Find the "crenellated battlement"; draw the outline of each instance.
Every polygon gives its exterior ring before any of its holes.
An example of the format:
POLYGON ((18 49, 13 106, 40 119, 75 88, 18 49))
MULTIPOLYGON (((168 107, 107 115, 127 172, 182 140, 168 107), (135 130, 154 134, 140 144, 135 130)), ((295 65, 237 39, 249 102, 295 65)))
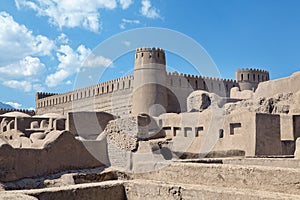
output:
POLYGON ((59 94, 57 93, 51 93, 41 92, 37 92, 36 95, 36 99, 40 99, 55 95, 59 94))
POLYGON ((257 83, 270 80, 269 79, 269 72, 265 70, 260 69, 248 68, 240 68, 242 69, 237 69, 236 74, 236 80, 239 82, 250 82, 257 83))
POLYGON ((34 116, 35 115, 35 111, 34 110, 22 109, 14 109, 0 108, 0 114, 3 114, 11 112, 21 112, 27 114, 31 116, 34 116))
POLYGON ((145 52, 149 52, 150 51, 155 52, 159 52, 164 53, 164 49, 160 48, 156 48, 154 47, 152 48, 144 47, 142 48, 138 48, 136 49, 136 53, 145 52))
POLYGON ((253 90, 253 92, 257 88, 259 83, 270 80, 269 73, 268 71, 260 69, 248 68, 240 68, 242 69, 237 69, 235 76, 236 81, 239 83, 241 91, 242 90, 253 90))
POLYGON ((237 72, 245 72, 260 73, 264 73, 268 74, 270 73, 266 70, 253 68, 239 68, 238 67, 237 72))
POLYGON ((133 86, 133 77, 134 76, 131 75, 127 76, 112 80, 100 83, 96 85, 90 86, 83 88, 78 89, 68 92, 60 94, 46 93, 37 93, 36 104, 36 108, 41 108, 54 106, 75 101, 107 94, 121 90, 131 89, 133 86))
POLYGON ((186 74, 180 73, 180 74, 177 72, 168 72, 167 75, 169 76, 180 77, 188 79, 197 79, 205 81, 207 80, 208 81, 214 81, 225 82, 229 82, 236 83, 236 80, 228 79, 219 78, 203 76, 195 75, 186 74))
POLYGON ((160 64, 161 65, 165 65, 166 63, 165 53, 163 49, 159 48, 138 48, 136 49, 135 58, 135 67, 133 68, 137 69, 138 67, 152 63, 160 64))

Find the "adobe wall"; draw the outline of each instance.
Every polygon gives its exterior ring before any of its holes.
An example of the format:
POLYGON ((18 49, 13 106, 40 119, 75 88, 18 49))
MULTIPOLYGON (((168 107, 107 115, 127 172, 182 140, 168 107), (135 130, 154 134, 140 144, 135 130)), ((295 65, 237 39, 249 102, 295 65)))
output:
POLYGON ((104 165, 97 160, 87 151, 85 147, 80 141, 76 140, 70 132, 66 131, 61 132, 56 131, 49 132, 43 142, 43 146, 39 148, 14 148, 2 140, 0 144, 0 152, 1 168, 3 169, 0 174, 0 181, 3 182, 13 181, 24 178, 41 176, 66 170, 79 169, 91 168, 103 166, 104 165))
MULTIPOLYGON (((103 111, 119 116, 131 114, 132 106, 133 78, 133 76, 128 76, 123 78, 118 79, 85 88, 62 94, 37 93, 36 106, 36 113, 39 115, 47 113, 58 113, 66 116, 68 112, 75 111, 103 111)), ((195 90, 200 89, 215 93, 221 96, 230 96, 230 89, 239 85, 233 80, 211 78, 205 77, 180 74, 168 73, 167 78, 167 83, 168 106, 167 111, 174 112, 186 112, 186 100, 189 94, 195 90)))
MULTIPOLYGON (((74 200, 105 200, 112 199, 121 200, 126 199, 125 191, 124 188, 123 181, 105 181, 107 182, 102 182, 83 184, 65 186, 59 187, 40 189, 29 190, 13 191, 14 193, 18 193, 22 194, 23 193, 35 197, 40 200, 51 200, 55 199, 74 200)), ((6 192, 7 195, 13 192, 6 192)))
POLYGON ((269 97, 273 96, 277 94, 284 93, 289 93, 287 92, 295 93, 300 90, 300 83, 299 85, 300 79, 300 72, 297 72, 291 75, 291 76, 279 79, 267 81, 267 82, 260 83, 254 95, 256 98, 263 97, 269 97))
POLYGON ((168 100, 170 106, 169 110, 173 110, 173 112, 176 112, 176 108, 180 107, 181 110, 177 112, 187 112, 187 98, 190 94, 192 92, 196 90, 204 90, 209 92, 214 93, 222 97, 229 97, 231 88, 235 87, 239 87, 238 83, 234 80, 214 78, 190 75, 186 74, 168 73, 167 76, 168 100))
POLYGON ((161 123, 167 138, 173 138, 173 151, 177 152, 178 151, 196 154, 203 153, 208 153, 212 151, 226 151, 237 150, 244 151, 247 156, 255 156, 255 113, 247 112, 238 113, 239 112, 224 116, 222 110, 208 109, 201 112, 196 112, 176 114, 167 114, 160 116, 161 123))
POLYGON ((68 120, 68 130, 73 134, 77 136, 81 136, 82 138, 89 139, 96 139, 100 133, 102 133, 106 127, 109 121, 115 119, 115 117, 111 114, 104 112, 69 112, 67 122, 68 120))
POLYGON ((58 94, 44 97, 39 92, 37 96, 41 96, 44 98, 36 98, 36 113, 39 115, 47 113, 58 113, 66 116, 68 112, 75 111, 102 111, 114 114, 115 115, 128 115, 131 111, 131 95, 133 88, 133 76, 127 76, 125 77, 106 82, 100 84, 77 90, 61 94, 58 94))
POLYGON ((149 173, 138 173, 133 175, 133 179, 137 179, 161 181, 172 183, 188 184, 220 187, 229 189, 234 188, 236 192, 245 189, 249 191, 255 191, 255 193, 259 193, 263 191, 269 192, 284 193, 284 195, 300 195, 300 192, 297 185, 300 175, 300 171, 295 169, 266 167, 260 166, 242 166, 223 164, 212 164, 190 163, 172 163, 172 164, 158 171, 154 171, 149 173))
POLYGON ((256 114, 252 112, 242 111, 237 111, 225 116, 225 119, 223 127, 224 128, 220 127, 220 134, 219 139, 214 148, 215 151, 241 150, 245 152, 245 156, 254 156, 256 152, 256 134, 255 132, 256 124, 255 122, 256 114))
MULTIPOLYGON (((280 115, 260 114, 243 110, 245 111, 235 111, 227 115, 222 115, 222 110, 207 109, 202 112, 196 112, 176 114, 167 114, 160 116, 159 120, 165 132, 167 138, 172 138, 173 145, 172 150, 176 152, 185 152, 194 154, 214 152, 244 151, 245 156, 268 155, 291 155, 293 152, 293 143, 288 143, 281 140, 281 132, 280 115)), ((291 126, 300 126, 299 124, 295 119, 291 126)), ((300 122, 300 117, 296 119, 300 122)))

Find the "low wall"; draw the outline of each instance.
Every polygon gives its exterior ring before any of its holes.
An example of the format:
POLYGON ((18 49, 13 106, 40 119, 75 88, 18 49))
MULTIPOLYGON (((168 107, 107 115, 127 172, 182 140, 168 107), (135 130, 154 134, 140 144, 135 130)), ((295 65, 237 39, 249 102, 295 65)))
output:
MULTIPOLYGON (((119 181, 107 181, 109 182, 93 183, 81 184, 77 185, 67 186, 52 188, 40 189, 30 190, 26 190, 15 192, 13 193, 21 193, 29 195, 37 198, 40 200, 51 200, 55 199, 72 200, 109 200, 107 199, 121 200, 125 199, 125 192, 123 182, 119 181)), ((7 192, 8 194, 13 192, 7 192)))
POLYGON ((168 182, 198 185, 213 186, 231 188, 236 188, 236 190, 244 189, 275 192, 300 195, 300 191, 298 187, 298 183, 300 178, 300 171, 297 169, 279 168, 251 166, 238 166, 232 165, 212 164, 188 163, 175 163, 166 167, 159 171, 141 174, 133 174, 134 179, 142 179, 168 182))
POLYGON ((71 112, 69 113, 68 114, 68 125, 69 131, 73 134, 77 136, 78 135, 86 139, 96 139, 100 133, 102 133, 106 127, 109 121, 115 119, 115 117, 111 114, 103 112, 71 112))
POLYGON ((44 147, 35 149, 31 148, 26 149, 22 148, 14 148, 2 141, 0 145, 0 165, 1 169, 0 174, 0 181, 3 182, 15 181, 24 178, 41 176, 59 172, 60 171, 75 169, 81 169, 99 167, 104 165, 92 156, 81 142, 75 139, 71 133, 66 131, 62 132, 56 131, 48 133, 43 146, 44 147))

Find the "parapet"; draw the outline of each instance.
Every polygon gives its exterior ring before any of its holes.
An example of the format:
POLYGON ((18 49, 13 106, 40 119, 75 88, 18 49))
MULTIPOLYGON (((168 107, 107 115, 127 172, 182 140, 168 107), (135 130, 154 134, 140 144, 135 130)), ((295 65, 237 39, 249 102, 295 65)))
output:
POLYGON ((0 108, 0 114, 3 114, 11 112, 21 112, 27 114, 31 116, 34 116, 35 115, 35 111, 34 110, 22 109, 6 109, 0 108))
POLYGON ((266 70, 250 68, 240 68, 242 69, 237 69, 236 74, 236 81, 241 82, 252 82, 257 83, 270 80, 269 79, 269 72, 266 70))
POLYGON ((138 48, 136 49, 135 58, 135 69, 137 66, 144 65, 151 63, 155 63, 165 65, 166 63, 165 53, 163 49, 161 48, 148 48, 144 47, 146 48, 138 48))
POLYGON ((49 93, 41 92, 37 92, 36 95, 36 100, 44 98, 51 96, 57 95, 59 93, 49 93))
POLYGON ((253 68, 239 68, 238 67, 237 72, 245 72, 260 73, 268 73, 268 74, 270 73, 266 70, 253 68))

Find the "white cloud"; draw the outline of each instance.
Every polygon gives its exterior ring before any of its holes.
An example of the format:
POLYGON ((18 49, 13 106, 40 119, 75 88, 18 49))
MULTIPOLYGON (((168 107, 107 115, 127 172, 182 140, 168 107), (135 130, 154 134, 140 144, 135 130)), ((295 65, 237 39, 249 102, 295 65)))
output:
POLYGON ((60 84, 64 81, 70 76, 79 71, 81 67, 94 67, 98 66, 103 67, 108 67, 112 62, 111 60, 102 56, 96 56, 92 54, 90 49, 85 47, 86 46, 81 45, 74 51, 70 46, 66 45, 61 45, 56 55, 59 62, 60 62, 57 68, 57 71, 52 74, 48 75, 46 78, 46 83, 48 87, 54 87, 60 84))
POLYGON ((153 19, 157 18, 161 18, 160 13, 159 15, 159 10, 157 8, 153 7, 152 6, 150 0, 143 0, 141 1, 142 5, 142 6, 140 10, 140 13, 144 16, 148 18, 152 18, 153 19))
POLYGON ((63 33, 62 33, 57 37, 56 41, 62 44, 68 44, 69 42, 69 38, 67 37, 68 36, 63 33))
POLYGON ((8 14, 9 13, 4 12, 0 12, 0 66, 4 66, 9 64, 13 62, 17 62, 30 55, 38 56, 51 55, 51 51, 55 48, 54 42, 50 40, 46 37, 41 35, 34 36, 32 31, 28 30, 24 25, 21 25, 14 21, 13 17, 8 14))
POLYGON ((22 104, 15 102, 4 102, 4 103, 9 105, 15 108, 16 109, 17 109, 21 108, 22 104))
MULTIPOLYGON (((59 28, 66 27, 72 28, 77 27, 81 27, 94 32, 98 32, 101 28, 100 15, 98 11, 100 9, 115 9, 118 5, 116 0, 92 0, 94 1, 78 0, 74 1, 70 0, 38 0, 34 1, 28 0, 15 0, 16 5, 18 9, 25 7, 32 9, 37 12, 37 14, 41 16, 45 16, 49 17, 49 22, 59 27, 59 28)), ((118 0, 122 8, 122 9, 126 9, 132 4, 132 0, 118 0)))
POLYGON ((108 66, 112 65, 112 60, 109 59, 102 56, 96 56, 92 54, 84 61, 85 62, 81 65, 84 67, 110 67, 108 66))
POLYGON ((55 48, 55 42, 42 35, 34 35, 26 26, 19 24, 6 12, 0 12, 0 74, 1 84, 10 88, 18 89, 24 92, 38 91, 43 91, 44 89, 40 82, 41 77, 43 76, 46 68, 44 64, 40 60, 39 56, 50 56, 55 48))
POLYGON ((62 69, 58 71, 53 74, 48 75, 46 79, 46 83, 48 87, 54 87, 58 85, 72 74, 72 73, 62 69))
POLYGON ((17 89, 27 92, 36 91, 42 91, 45 89, 40 85, 42 84, 34 84, 29 81, 25 81, 11 80, 5 80, 7 81, 3 81, 3 85, 4 85, 10 88, 17 89))
POLYGON ((122 21, 123 22, 119 25, 120 29, 125 29, 127 24, 132 24, 130 25, 136 24, 140 24, 140 21, 139 20, 135 20, 125 19, 123 17, 122 21))
POLYGON ((134 2, 131 0, 119 0, 119 2, 121 5, 122 9, 126 9, 134 2))
POLYGON ((17 62, 7 65, 3 67, 0 67, 0 72, 2 75, 15 77, 31 77, 36 78, 43 74, 45 70, 45 66, 44 64, 40 62, 40 59, 36 57, 26 56, 25 58, 17 62))
POLYGON ((71 85, 72 83, 72 81, 68 80, 68 82, 67 80, 65 84, 67 85, 71 85))

